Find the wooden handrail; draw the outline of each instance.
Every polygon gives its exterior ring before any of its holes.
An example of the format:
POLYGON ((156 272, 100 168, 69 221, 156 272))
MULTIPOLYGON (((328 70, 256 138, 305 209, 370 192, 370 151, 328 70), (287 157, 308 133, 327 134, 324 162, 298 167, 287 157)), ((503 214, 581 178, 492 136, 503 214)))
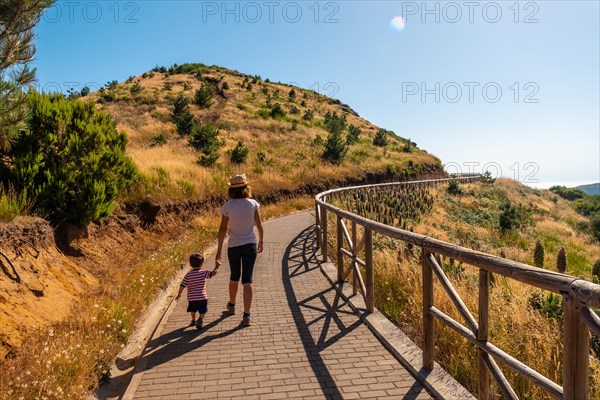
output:
MULTIPOLYGON (((342 209, 326 202, 341 193, 356 190, 384 189, 390 187, 406 185, 433 185, 448 182, 449 178, 358 186, 334 189, 319 194, 315 197, 317 245, 321 248, 323 261, 327 260, 328 235, 327 212, 336 215, 338 280, 343 281, 353 272, 354 295, 358 285, 365 299, 367 311, 372 313, 374 306, 373 236, 374 232, 408 243, 408 247, 417 246, 421 248, 423 307, 423 368, 432 369, 434 365, 434 318, 438 319, 478 347, 479 370, 478 389, 480 399, 489 398, 489 375, 493 376, 504 396, 510 399, 518 398, 496 363, 496 359, 536 384, 553 397, 569 400, 578 399, 588 399, 589 355, 589 329, 600 335, 600 318, 590 308, 600 306, 600 286, 582 279, 484 253, 374 221, 342 209), (493 272, 539 288, 561 294, 565 313, 563 339, 564 349, 563 388, 488 342, 489 287, 493 272), (450 283, 436 259, 441 255, 479 268, 479 312, 477 322, 450 283), (435 274, 470 328, 465 327, 435 307, 433 303, 433 278, 435 274), (361 240, 357 240, 357 226, 363 227, 364 234, 361 240), (343 261, 344 255, 352 261, 345 273, 343 261), (344 221, 352 222, 352 235, 351 239, 344 221), (358 267, 363 265, 366 275, 366 285, 358 267), (365 254, 364 261, 357 256, 363 245, 365 254), (344 238, 349 246, 350 250, 344 249, 344 238)), ((479 179, 479 175, 457 178, 463 182, 479 179)))

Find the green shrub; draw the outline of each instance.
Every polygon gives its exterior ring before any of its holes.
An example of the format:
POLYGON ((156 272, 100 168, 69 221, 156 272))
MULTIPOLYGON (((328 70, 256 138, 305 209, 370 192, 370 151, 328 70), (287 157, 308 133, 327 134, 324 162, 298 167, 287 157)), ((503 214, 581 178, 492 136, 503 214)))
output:
POLYGON ((191 145, 202 152, 202 154, 198 162, 202 165, 207 167, 213 165, 219 157, 219 149, 224 145, 223 141, 219 139, 219 130, 213 124, 203 124, 205 125, 196 124, 192 130, 188 140, 191 145))
POLYGON ((215 93, 213 86, 204 82, 203 82, 200 88, 195 92, 194 103, 201 108, 209 108, 212 104, 215 93))
POLYGON ((188 82, 184 82, 183 85, 183 90, 186 91, 190 90, 192 89, 192 85, 188 82))
POLYGON ((562 320, 563 313, 562 300, 562 296, 551 292, 536 292, 531 295, 529 299, 529 303, 533 308, 537 310, 543 315, 549 318, 557 320, 562 320))
POLYGON ((25 192, 17 193, 14 189, 13 185, 9 185, 8 189, 4 190, 2 186, 0 186, 0 222, 9 222, 17 216, 24 214, 28 207, 28 204, 25 192))
POLYGON ((566 200, 574 200, 578 199, 583 198, 587 195, 584 191, 580 190, 581 189, 568 188, 564 186, 551 186, 549 190, 566 200))
POLYGON ((279 118, 283 118, 286 114, 286 113, 283 109, 279 103, 275 103, 275 105, 271 108, 270 115, 271 117, 276 119, 279 118))
POLYGON ((114 200, 121 190, 129 184, 136 174, 135 166, 125 153, 126 137, 124 133, 117 132, 115 124, 109 116, 95 109, 94 104, 76 100, 71 101, 58 94, 46 95, 31 92, 29 97, 30 113, 28 124, 30 128, 22 133, 10 154, 11 164, 9 178, 17 190, 24 193, 34 201, 33 206, 43 214, 49 216, 54 222, 67 221, 83 225, 99 220, 110 214, 114 206, 114 200))
POLYGON ((249 153, 249 150, 242 141, 238 141, 238 142, 235 148, 231 150, 230 155, 230 161, 235 164, 240 164, 245 163, 249 153))
POLYGON ((151 147, 158 147, 166 144, 167 142, 167 136, 163 133, 161 132, 160 134, 156 135, 152 138, 151 145, 151 147))
POLYGON ((314 113, 312 109, 311 111, 310 108, 308 111, 307 109, 303 115, 303 120, 310 121, 314 117, 314 113))
POLYGON ((290 100, 294 101, 296 98, 296 91, 292 88, 289 93, 288 95, 290 100))
POLYGON ((486 171, 481 175, 480 180, 481 182, 487 184, 492 184, 494 183, 496 179, 491 177, 493 176, 492 175, 490 171, 486 171))
POLYGON ((324 151, 321 157, 326 160, 335 165, 340 165, 346 155, 348 150, 348 146, 342 138, 340 131, 334 131, 329 134, 326 142, 324 151))
POLYGON ((500 212, 498 222, 499 222, 499 226, 502 232, 505 232, 517 229, 529 224, 531 221, 531 215, 529 211, 524 207, 522 205, 514 206, 509 202, 504 202, 500 207, 500 212))
POLYGON ((177 185, 184 194, 189 197, 193 196, 196 190, 195 185, 192 183, 186 180, 177 180, 176 183, 177 185))
POLYGON ((256 157, 258 161, 262 163, 265 162, 266 158, 266 154, 262 151, 258 151, 256 154, 256 157))
POLYGON ((290 113, 295 115, 300 113, 300 111, 296 106, 292 106, 290 109, 290 113))
POLYGON ((173 87, 173 83, 166 81, 165 81, 163 85, 163 90, 167 91, 171 91, 173 87))
POLYGON ((87 96, 90 92, 90 88, 88 86, 84 86, 81 90, 80 92, 80 96, 83 97, 87 96))
POLYGON ((188 109, 176 119, 176 123, 177 131, 180 135, 184 136, 190 135, 193 129, 198 123, 192 113, 188 109))
POLYGON ((175 120, 179 118, 183 113, 189 110, 189 108, 190 100, 184 95, 180 93, 181 94, 178 94, 173 103, 173 111, 172 115, 175 120))
POLYGON ((464 192, 463 191, 457 179, 453 178, 448 182, 447 191, 450 195, 460 195, 464 192))
POLYGON ((132 95, 136 95, 141 93, 142 91, 142 87, 139 81, 136 81, 130 88, 130 92, 132 95))
POLYGON ((358 142, 361 132, 361 130, 357 127, 351 124, 348 128, 348 134, 346 140, 348 145, 352 145, 358 142))
POLYGON ((230 88, 227 82, 223 82, 222 86, 222 90, 228 90, 230 88))
POLYGON ((388 141, 388 134, 386 130, 381 128, 379 128, 374 138, 373 143, 376 146, 380 147, 384 147, 387 145, 388 141))
POLYGON ((544 266, 544 248, 542 242, 538 239, 537 239, 535 244, 533 257, 534 261, 534 265, 539 268, 543 268, 544 266))
POLYGON ((247 108, 244 104, 240 103, 237 103, 236 106, 239 110, 246 111, 247 109, 247 108))
POLYGON ((302 100, 300 104, 302 107, 306 107, 307 105, 306 101, 304 100, 302 100))
POLYGON ((325 143, 323 139, 320 135, 317 135, 313 140, 313 145, 317 146, 321 146, 325 143))
POLYGON ((330 134, 337 133, 341 136, 341 132, 346 128, 347 123, 345 115, 339 117, 335 112, 333 113, 327 112, 324 119, 324 124, 326 129, 330 134))

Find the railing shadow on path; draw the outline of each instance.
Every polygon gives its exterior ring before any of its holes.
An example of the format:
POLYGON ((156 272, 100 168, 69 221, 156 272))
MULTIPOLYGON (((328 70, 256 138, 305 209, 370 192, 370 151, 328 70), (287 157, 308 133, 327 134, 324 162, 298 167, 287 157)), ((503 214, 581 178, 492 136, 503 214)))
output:
POLYGON ((333 399, 343 399, 342 395, 327 367, 326 362, 320 353, 362 324, 358 317, 354 323, 347 325, 341 320, 338 314, 348 314, 353 315, 352 311, 341 310, 347 304, 332 287, 304 298, 296 294, 294 287, 295 280, 302 275, 320 267, 320 262, 317 257, 315 244, 314 225, 303 230, 299 235, 295 237, 285 251, 282 261, 282 268, 283 284, 290 309, 310 365, 324 394, 333 399), (317 312, 318 316, 310 320, 306 319, 303 310, 317 312), (322 328, 316 339, 312 335, 320 322, 322 328), (332 324, 340 331, 327 338, 333 329, 332 324), (334 298, 331 303, 327 297, 333 290, 334 298), (320 300, 320 304, 316 306, 308 303, 320 300))

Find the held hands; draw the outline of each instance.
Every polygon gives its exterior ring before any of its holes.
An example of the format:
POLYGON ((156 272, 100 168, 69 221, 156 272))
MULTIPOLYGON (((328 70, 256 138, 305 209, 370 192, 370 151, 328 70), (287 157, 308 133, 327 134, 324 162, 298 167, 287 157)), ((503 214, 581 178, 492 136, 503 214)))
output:
POLYGON ((175 299, 175 301, 179 301, 179 300, 181 296, 178 294, 175 299))
POLYGON ((215 271, 221 264, 221 253, 219 252, 217 252, 215 259, 215 271))

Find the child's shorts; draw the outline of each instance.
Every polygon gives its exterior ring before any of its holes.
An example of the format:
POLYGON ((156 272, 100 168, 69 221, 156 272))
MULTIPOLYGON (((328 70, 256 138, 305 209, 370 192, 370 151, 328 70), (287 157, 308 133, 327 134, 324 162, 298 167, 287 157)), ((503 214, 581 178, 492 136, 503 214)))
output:
POLYGON ((188 303, 187 312, 199 312, 200 314, 204 314, 208 311, 207 306, 207 299, 203 300, 197 301, 191 301, 188 303))

